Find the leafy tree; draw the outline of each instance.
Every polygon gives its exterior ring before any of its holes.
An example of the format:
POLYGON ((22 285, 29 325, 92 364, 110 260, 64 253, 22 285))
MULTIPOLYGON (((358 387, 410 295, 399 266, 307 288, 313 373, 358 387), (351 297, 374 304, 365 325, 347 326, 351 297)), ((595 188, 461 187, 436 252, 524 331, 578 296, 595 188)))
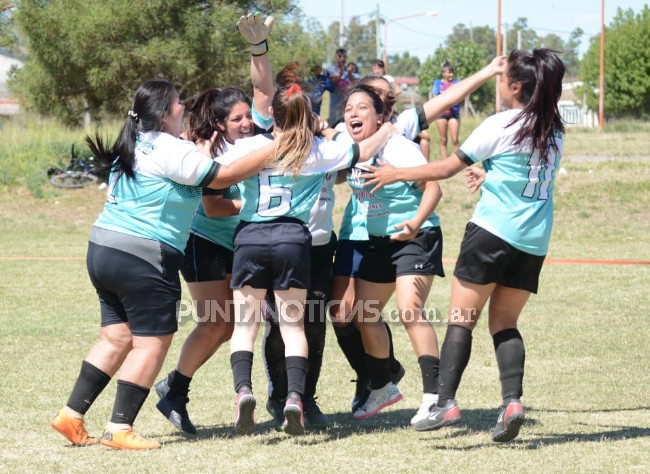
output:
MULTIPOLYGON (((348 61, 356 63, 361 73, 368 72, 371 67, 371 61, 377 58, 376 37, 376 20, 372 20, 365 24, 361 23, 358 16, 353 16, 344 30, 343 39, 343 47, 348 51, 348 61)), ((326 62, 330 64, 334 62, 334 57, 335 51, 339 48, 340 32, 340 22, 336 21, 329 25, 327 32, 325 46, 327 58, 326 62)))
POLYGON ((390 69, 390 74, 396 77, 415 77, 421 65, 419 58, 416 56, 410 56, 408 51, 401 54, 403 55, 397 54, 389 57, 390 69))
POLYGON ((445 43, 448 44, 459 42, 471 42, 484 49, 487 53, 486 57, 493 58, 496 54, 496 32, 492 27, 486 26, 481 26, 475 27, 471 26, 467 27, 462 23, 453 26, 452 33, 447 36, 445 43))
MULTIPOLYGON (((604 108, 608 117, 647 117, 650 113, 650 8, 646 4, 637 15, 632 9, 623 10, 619 8, 616 16, 605 31, 605 73, 604 108)), ((600 77, 600 34, 591 39, 591 44, 581 63, 580 73, 585 85, 585 94, 587 98, 587 105, 594 110, 598 110, 598 96, 594 91, 598 89, 600 77)))
MULTIPOLYGON (((453 65, 457 78, 467 77, 484 67, 488 62, 488 53, 474 42, 464 41, 455 41, 438 48, 432 57, 427 58, 420 69, 417 76, 419 81, 418 91, 422 96, 428 97, 434 81, 440 77, 442 62, 447 61, 453 65)), ((495 95, 495 88, 494 81, 490 81, 475 91, 470 97, 470 102, 475 111, 486 111, 493 107, 495 95)))
POLYGON ((71 124, 78 124, 85 111, 96 119, 123 113, 128 108, 133 91, 145 80, 163 76, 176 84, 182 96, 192 97, 208 87, 249 84, 249 49, 234 27, 238 18, 247 11, 258 10, 265 14, 272 11, 276 17, 270 50, 270 58, 276 68, 292 59, 309 57, 318 54, 320 37, 306 35, 300 25, 300 12, 290 0, 266 0, 254 1, 232 0, 199 1, 179 0, 151 0, 135 3, 129 0, 60 0, 56 2, 37 0, 22 0, 14 13, 14 20, 28 41, 29 61, 10 78, 10 88, 23 105, 40 113, 54 115, 71 124))

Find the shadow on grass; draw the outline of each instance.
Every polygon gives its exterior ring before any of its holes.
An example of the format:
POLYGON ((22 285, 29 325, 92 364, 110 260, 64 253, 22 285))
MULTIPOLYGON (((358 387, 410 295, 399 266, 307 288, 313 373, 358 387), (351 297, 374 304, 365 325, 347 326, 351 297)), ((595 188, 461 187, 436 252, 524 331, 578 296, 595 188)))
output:
MULTIPOLYGON (((457 426, 445 428, 437 432, 424 432, 420 433, 424 441, 432 442, 432 448, 466 451, 495 446, 516 449, 539 449, 545 446, 579 442, 600 442, 635 438, 650 437, 650 428, 617 426, 602 426, 599 431, 583 433, 578 430, 568 433, 546 433, 541 436, 526 435, 526 430, 539 424, 537 415, 551 412, 590 413, 594 414, 605 412, 650 410, 649 407, 596 410, 551 410, 530 408, 526 409, 527 417, 519 438, 509 443, 492 443, 490 436, 498 414, 498 409, 462 409, 462 422, 457 426), (449 446, 449 439, 473 436, 483 434, 486 441, 462 446, 449 446)), ((396 409, 392 408, 369 419, 361 421, 355 420, 349 412, 339 412, 328 415, 334 426, 325 430, 306 430, 306 435, 295 437, 284 434, 276 430, 275 424, 269 420, 256 424, 255 434, 264 444, 271 445, 279 444, 290 440, 304 446, 317 445, 356 436, 407 429, 411 430, 410 419, 414 413, 414 409, 396 409)), ((222 439, 237 438, 232 424, 213 426, 198 426, 197 435, 189 435, 179 432, 174 433, 165 443, 201 442, 210 439, 218 438, 222 439)), ((593 431, 594 425, 586 423, 581 423, 573 426, 583 427, 585 431, 593 431)))
POLYGON ((526 419, 519 437, 511 442, 501 443, 492 442, 490 436, 496 420, 495 410, 485 409, 466 409, 462 411, 463 419, 459 425, 441 430, 440 434, 445 433, 445 437, 436 437, 432 432, 429 440, 436 443, 430 447, 460 451, 468 451, 488 447, 497 447, 511 449, 525 449, 534 450, 549 446, 570 443, 581 443, 613 441, 650 437, 650 427, 603 425, 579 422, 573 425, 575 431, 567 433, 545 433, 541 436, 531 435, 526 436, 526 430, 538 424, 537 415, 543 413, 578 413, 593 414, 615 412, 644 411, 650 410, 650 407, 594 410, 554 410, 526 408, 526 419), (452 438, 467 437, 481 432, 485 433, 486 441, 462 446, 438 445, 452 438))

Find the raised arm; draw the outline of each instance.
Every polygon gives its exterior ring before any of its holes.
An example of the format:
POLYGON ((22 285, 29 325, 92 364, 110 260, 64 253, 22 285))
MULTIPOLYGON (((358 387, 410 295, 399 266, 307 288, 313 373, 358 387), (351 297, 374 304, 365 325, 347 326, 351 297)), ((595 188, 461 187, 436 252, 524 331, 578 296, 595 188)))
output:
POLYGON ((274 88, 272 70, 268 56, 268 39, 273 25, 274 17, 269 15, 263 23, 261 14, 251 14, 241 17, 237 23, 237 26, 240 33, 249 44, 251 49, 251 55, 250 74, 253 87, 253 104, 257 113, 264 117, 269 117, 269 107, 270 107, 274 92, 274 88))
POLYGON ((490 79, 496 75, 503 73, 506 62, 506 56, 496 56, 490 64, 471 76, 455 84, 446 90, 443 94, 435 95, 423 105, 424 110, 427 122, 429 124, 451 107, 460 102, 467 96, 473 92, 490 79))

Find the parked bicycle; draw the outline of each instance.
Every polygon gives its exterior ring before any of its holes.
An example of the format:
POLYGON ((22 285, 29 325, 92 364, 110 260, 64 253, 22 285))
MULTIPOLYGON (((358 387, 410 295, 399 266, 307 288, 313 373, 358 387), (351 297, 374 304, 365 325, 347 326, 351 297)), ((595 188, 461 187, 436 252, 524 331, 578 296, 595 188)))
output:
POLYGON ((51 168, 47 172, 51 185, 58 188, 82 188, 98 181, 98 176, 94 173, 95 167, 92 156, 85 159, 80 157, 73 143, 71 147, 71 161, 65 169, 51 168))

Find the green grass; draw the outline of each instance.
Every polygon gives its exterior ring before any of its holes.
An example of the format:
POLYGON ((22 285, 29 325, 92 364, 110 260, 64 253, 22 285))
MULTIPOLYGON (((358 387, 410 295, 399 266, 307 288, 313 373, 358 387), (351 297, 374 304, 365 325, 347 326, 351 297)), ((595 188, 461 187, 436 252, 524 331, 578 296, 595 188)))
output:
MULTIPOLYGON (((64 192, 46 190, 37 200, 23 184, 0 191, 0 322, 0 360, 1 472, 206 472, 210 471, 291 472, 650 472, 650 372, 647 368, 647 348, 650 265, 546 265, 541 275, 540 294, 531 298, 520 321, 527 352, 524 401, 527 409, 527 421, 517 441, 499 446, 489 439, 500 397, 497 369, 485 319, 476 330, 471 360, 458 394, 464 419, 462 425, 432 433, 417 433, 407 425, 420 400, 420 376, 415 356, 404 331, 393 326, 397 355, 408 371, 400 387, 406 399, 368 421, 355 422, 348 408, 354 388, 353 379, 329 326, 324 365, 318 391, 320 407, 336 422, 330 431, 293 438, 271 431, 270 417, 265 413, 266 383, 258 347, 253 374, 258 401, 258 435, 242 438, 233 437, 232 422, 234 395, 228 345, 222 347, 193 380, 189 410, 200 431, 197 437, 185 437, 174 430, 155 408, 155 393, 148 398, 135 425, 140 434, 163 441, 163 449, 151 452, 114 452, 98 447, 72 448, 47 425, 58 409, 65 404, 85 354, 98 335, 98 303, 86 274, 84 258, 88 232, 103 204, 104 192, 94 188, 64 192)), ((584 162, 567 159, 563 164, 567 172, 557 178, 556 220, 549 258, 650 260, 649 176, 644 162, 584 162)), ((460 176, 442 183, 444 195, 439 208, 445 239, 445 258, 454 258, 477 197, 469 195, 460 176)), ((111 414, 115 384, 111 383, 86 416, 90 432, 98 435, 111 414)), ((435 280, 427 305, 446 315, 450 278, 435 280)), ((182 324, 162 371, 173 369, 183 341, 194 325, 190 322, 182 324)), ((337 216, 341 213, 348 192, 342 186, 338 191, 337 216)), ((434 323, 440 343, 446 330, 443 322, 434 323)), ((449 275, 454 265, 446 264, 449 275)))

